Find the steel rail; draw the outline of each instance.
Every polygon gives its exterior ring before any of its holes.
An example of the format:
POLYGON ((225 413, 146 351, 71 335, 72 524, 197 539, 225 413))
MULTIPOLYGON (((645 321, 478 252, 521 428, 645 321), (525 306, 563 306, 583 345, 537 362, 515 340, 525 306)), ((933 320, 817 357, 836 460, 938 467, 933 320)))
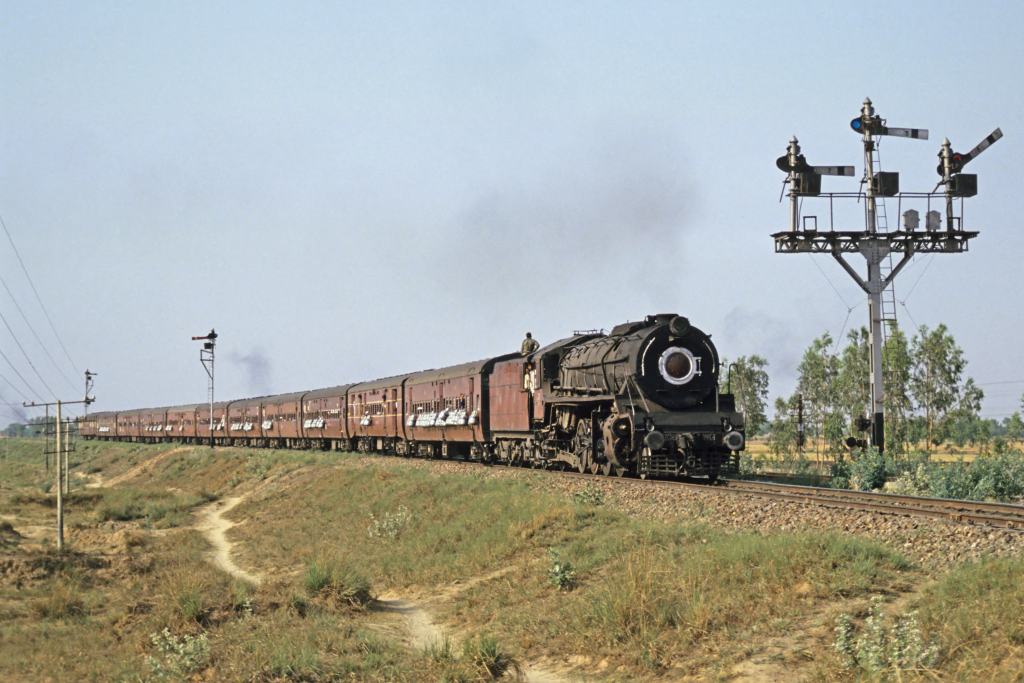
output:
MULTIPOLYGON (((679 487, 703 491, 718 491, 836 509, 857 510, 879 514, 928 518, 952 523, 1002 529, 1024 533, 1024 505, 925 497, 789 484, 743 480, 723 480, 717 485, 675 480, 650 479, 643 482, 646 486, 679 487)), ((639 483, 636 478, 603 476, 566 470, 543 470, 563 476, 590 481, 626 482, 639 483)))
POLYGON ((738 480, 726 480, 723 489, 771 498, 813 503, 830 507, 845 507, 906 516, 922 516, 962 523, 1024 531, 1024 506, 1015 504, 924 497, 876 492, 867 492, 809 486, 738 480))

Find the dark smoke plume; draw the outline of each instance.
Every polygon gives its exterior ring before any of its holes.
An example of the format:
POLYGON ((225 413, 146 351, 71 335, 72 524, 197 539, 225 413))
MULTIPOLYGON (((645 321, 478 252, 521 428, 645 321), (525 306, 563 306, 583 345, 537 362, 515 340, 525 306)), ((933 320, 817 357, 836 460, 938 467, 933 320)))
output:
POLYGON ((29 416, 15 401, 9 401, 6 396, 0 393, 0 403, 5 404, 0 407, 4 408, 3 412, 8 414, 8 416, 13 417, 15 422, 19 422, 24 424, 28 424, 29 416))
POLYGON ((601 143, 597 149, 562 159, 556 166, 536 178, 517 183, 513 179, 469 204, 437 247, 444 252, 437 257, 455 265, 442 275, 464 300, 492 306, 511 296, 530 299, 535 309, 539 302, 573 304, 611 295, 635 300, 638 311, 655 298, 655 290, 677 283, 685 252, 697 252, 686 248, 683 234, 693 197, 686 187, 687 170, 680 149, 664 140, 638 137, 623 141, 601 143))
POLYGON ((245 369, 247 390, 253 395, 264 395, 270 393, 271 362, 261 350, 254 350, 245 354, 240 354, 236 352, 229 353, 229 359, 233 362, 240 364, 245 369))

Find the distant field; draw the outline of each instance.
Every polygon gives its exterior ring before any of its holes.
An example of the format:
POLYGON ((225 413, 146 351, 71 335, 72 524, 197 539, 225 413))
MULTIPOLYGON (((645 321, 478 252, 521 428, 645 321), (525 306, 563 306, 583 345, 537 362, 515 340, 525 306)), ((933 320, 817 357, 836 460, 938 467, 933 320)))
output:
MULTIPOLYGON (((957 462, 961 460, 969 462, 981 454, 979 447, 967 445, 960 447, 947 444, 931 448, 930 459, 937 462, 957 462)), ((775 458, 770 449, 766 440, 762 438, 755 438, 747 442, 746 450, 755 460, 769 461, 775 458)), ((816 461, 814 442, 809 441, 803 452, 808 460, 816 461)), ((1015 448, 1024 449, 1024 442, 1011 442, 1009 445, 1015 448)), ((826 465, 831 463, 831 459, 822 456, 821 460, 826 465)), ((924 452, 924 447, 920 445, 912 450, 924 452)), ((818 449, 824 451, 824 448, 818 449)))
POLYGON ((920 606, 919 625, 903 632, 937 645, 942 656, 922 671, 895 671, 900 680, 1020 678, 1024 674, 1021 658, 1024 560, 990 560, 932 577, 890 546, 841 533, 728 531, 707 518, 663 522, 632 516, 604 504, 598 491, 562 495, 518 480, 408 466, 400 460, 333 453, 80 443, 68 516, 69 553, 62 558, 52 550, 52 495, 36 442, 10 441, 0 451, 0 680, 486 681, 520 665, 529 680, 876 680, 872 670, 848 667, 834 647, 836 617, 849 613, 854 635, 862 634, 871 596, 883 595, 891 621, 920 606), (210 562, 210 547, 193 512, 238 499, 227 534, 237 564, 263 580, 257 586, 233 579, 210 562), (415 633, 427 630, 449 637, 424 645, 415 633))

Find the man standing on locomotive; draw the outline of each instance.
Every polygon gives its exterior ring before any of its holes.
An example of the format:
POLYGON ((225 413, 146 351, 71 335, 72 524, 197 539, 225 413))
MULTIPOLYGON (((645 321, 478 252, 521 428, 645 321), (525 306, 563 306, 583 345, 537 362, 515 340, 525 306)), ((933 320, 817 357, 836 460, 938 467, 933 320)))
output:
MULTIPOLYGON (((530 361, 525 361, 523 369, 523 387, 524 391, 531 392, 536 388, 536 377, 534 364, 530 361)), ((539 346, 538 342, 532 338, 531 332, 527 332, 526 336, 521 345, 521 355, 525 357, 538 350, 539 346)))
POLYGON ((526 332, 526 336, 521 345, 521 355, 526 356, 536 351, 539 347, 539 343, 531 337, 532 335, 530 331, 526 332))

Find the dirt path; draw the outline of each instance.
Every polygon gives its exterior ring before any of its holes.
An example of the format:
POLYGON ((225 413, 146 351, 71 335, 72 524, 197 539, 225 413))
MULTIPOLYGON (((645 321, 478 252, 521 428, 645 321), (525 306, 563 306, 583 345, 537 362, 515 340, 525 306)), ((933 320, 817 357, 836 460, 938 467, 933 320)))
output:
MULTIPOLYGON (((781 634, 762 640, 747 658, 736 663, 731 670, 731 680, 736 682, 783 681, 805 681, 814 679, 819 674, 814 669, 815 654, 832 645, 836 620, 840 613, 857 614, 868 610, 871 595, 861 595, 843 600, 822 602, 808 614, 788 625, 781 634)), ((885 598, 885 612, 893 618, 904 614, 911 603, 922 595, 923 589, 934 580, 922 575, 906 585, 897 588, 895 593, 878 593, 885 598)), ((808 584, 798 584, 793 590, 798 594, 811 588, 808 584)))
MULTIPOLYGON (((442 588, 427 601, 419 603, 403 598, 393 593, 383 593, 376 599, 376 608, 381 612, 393 614, 401 618, 408 646, 421 650, 430 646, 444 642, 446 638, 455 646, 459 640, 454 634, 443 629, 433 618, 429 610, 431 604, 451 601, 463 592, 481 583, 499 578, 511 572, 515 568, 510 566, 497 571, 442 588)), ((528 683, 567 683, 573 679, 537 665, 524 663, 522 680, 528 683)))
POLYGON ((236 565, 231 556, 232 543, 227 539, 226 532, 239 523, 225 519, 224 515, 243 501, 246 496, 237 496, 216 501, 199 509, 197 513, 200 521, 195 528, 203 533, 205 537, 213 547, 213 552, 211 558, 215 566, 236 578, 254 585, 259 585, 262 580, 260 576, 247 572, 236 565))

